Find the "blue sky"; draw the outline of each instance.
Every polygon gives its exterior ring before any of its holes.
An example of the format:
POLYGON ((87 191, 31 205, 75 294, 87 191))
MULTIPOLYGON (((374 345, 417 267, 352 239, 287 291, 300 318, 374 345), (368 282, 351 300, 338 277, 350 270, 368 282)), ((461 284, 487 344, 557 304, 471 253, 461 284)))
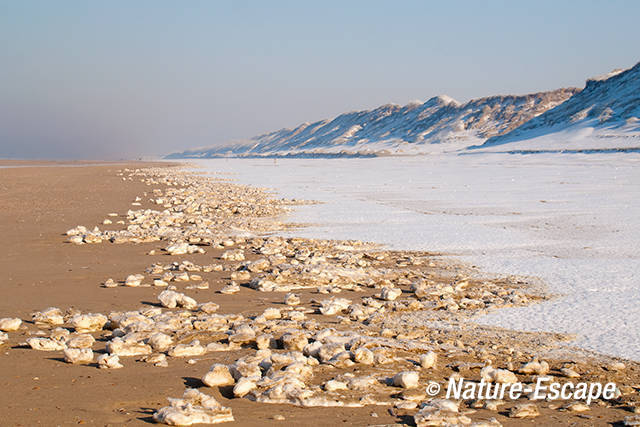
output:
POLYGON ((120 158, 144 155, 158 155, 194 146, 213 145, 297 124, 331 117, 348 110, 370 108, 389 102, 403 104, 416 99, 425 100, 438 94, 447 94, 461 101, 488 95, 531 92, 567 86, 583 86, 585 78, 640 62, 640 1, 439 1, 325 1, 321 2, 283 1, 18 1, 0 0, 0 157, 81 158, 120 158))

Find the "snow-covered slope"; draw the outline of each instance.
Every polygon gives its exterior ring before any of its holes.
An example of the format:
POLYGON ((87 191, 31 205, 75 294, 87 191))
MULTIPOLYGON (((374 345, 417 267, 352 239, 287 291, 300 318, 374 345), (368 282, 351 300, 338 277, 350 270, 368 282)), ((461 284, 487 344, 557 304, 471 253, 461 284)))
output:
POLYGON ((416 102, 403 106, 391 104, 381 106, 375 109, 345 113, 331 120, 325 120, 313 123, 304 123, 293 129, 285 129, 257 136, 248 141, 207 148, 194 149, 172 154, 167 158, 193 158, 259 156, 366 155, 377 154, 410 154, 452 151, 483 142, 487 138, 508 132, 531 119, 564 102, 578 91, 575 87, 519 96, 495 96, 477 99, 461 104, 446 96, 434 97, 423 103, 416 102))
POLYGON ((533 119, 510 132, 490 138, 479 147, 490 151, 509 150, 611 150, 640 148, 640 63, 627 70, 616 70, 606 75, 587 80, 585 88, 562 104, 533 119))

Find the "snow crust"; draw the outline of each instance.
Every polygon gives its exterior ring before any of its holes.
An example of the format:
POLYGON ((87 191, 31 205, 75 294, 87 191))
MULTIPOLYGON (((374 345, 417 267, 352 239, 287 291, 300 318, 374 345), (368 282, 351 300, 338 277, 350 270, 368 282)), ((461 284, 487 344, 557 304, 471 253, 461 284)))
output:
POLYGON ((318 200, 325 203, 297 208, 288 220, 311 224, 290 234, 318 238, 359 239, 383 243, 393 248, 438 251, 492 273, 535 276, 546 283, 550 292, 564 296, 546 303, 523 308, 505 309, 477 320, 483 323, 530 331, 552 331, 577 334, 576 344, 599 352, 640 360, 640 153, 561 154, 557 153, 526 155, 479 152, 472 155, 445 154, 426 156, 358 159, 216 159, 195 161, 205 170, 217 172, 242 183, 270 187, 282 196, 318 200))

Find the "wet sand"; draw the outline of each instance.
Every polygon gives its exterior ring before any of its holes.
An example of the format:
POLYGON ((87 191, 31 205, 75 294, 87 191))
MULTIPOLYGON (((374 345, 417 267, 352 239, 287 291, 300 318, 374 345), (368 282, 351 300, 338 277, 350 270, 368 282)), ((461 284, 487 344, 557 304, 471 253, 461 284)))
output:
MULTIPOLYGON (((78 167, 27 167, 0 169, 0 229, 4 249, 0 264, 3 273, 0 317, 19 317, 27 322, 32 312, 53 306, 63 308, 73 307, 86 312, 106 313, 118 310, 130 310, 158 304, 150 288, 101 288, 100 284, 110 277, 120 281, 130 274, 143 272, 154 262, 166 263, 175 260, 157 250, 163 245, 158 243, 77 245, 66 243, 65 231, 80 224, 91 226, 102 223, 110 211, 125 214, 136 197, 150 191, 150 186, 135 180, 125 181, 116 173, 127 165, 119 164, 78 167), (158 251, 157 255, 146 255, 151 250, 158 251)), ((200 379, 213 362, 232 363, 244 352, 215 353, 195 358, 197 362, 189 365, 186 358, 172 360, 168 368, 161 368, 124 358, 125 369, 100 371, 95 365, 78 366, 65 363, 60 352, 41 353, 22 345, 29 333, 24 329, 10 334, 10 341, 0 347, 0 405, 5 408, 2 425, 47 425, 88 424, 95 425, 148 424, 154 411, 165 405, 167 396, 180 397, 186 387, 202 387, 200 379)), ((301 408, 290 405, 256 403, 244 398, 231 398, 227 390, 207 388, 203 390, 231 409, 238 425, 296 425, 364 425, 412 422, 411 411, 398 411, 389 406, 366 406, 362 408, 301 408), (285 421, 273 420, 275 414, 284 415, 285 421)), ((279 292, 264 293, 246 289, 235 295, 213 293, 229 282, 227 272, 207 274, 211 289, 189 292, 199 301, 213 301, 221 305, 220 313, 256 314, 270 306, 280 306, 284 294, 279 292)), ((590 425, 618 422, 631 413, 628 409, 628 400, 617 405, 595 405, 587 416, 545 407, 540 408, 542 415, 531 420, 516 420, 480 409, 472 418, 496 416, 503 425, 542 423, 572 423, 590 425)), ((597 376, 609 376, 636 386, 640 377, 638 367, 628 362, 626 374, 608 373, 598 367, 603 364, 585 362, 586 370, 597 376)), ((194 254, 174 259, 187 259, 198 264, 218 262, 222 250, 211 248, 204 254, 194 254)), ((431 374, 440 381, 452 372, 452 368, 443 366, 431 374)), ((297 291, 305 305, 319 296, 308 291, 297 291)), ((523 334, 504 335, 511 343, 526 342, 523 334)), ((555 337, 535 336, 529 341, 543 340, 555 337)), ((460 355, 458 361, 478 361, 460 355)), ((99 341, 95 348, 104 348, 104 342, 99 341)), ((27 329, 34 330, 33 326, 26 322, 27 329)), ((128 167, 142 167, 132 162, 128 167)))

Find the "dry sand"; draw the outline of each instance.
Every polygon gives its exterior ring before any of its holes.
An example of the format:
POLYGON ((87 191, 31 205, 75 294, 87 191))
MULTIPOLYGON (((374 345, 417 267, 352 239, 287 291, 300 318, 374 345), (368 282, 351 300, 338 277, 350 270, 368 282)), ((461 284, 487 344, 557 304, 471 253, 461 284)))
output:
MULTIPOLYGON (((51 306, 64 307, 74 306, 90 312, 102 312, 139 307, 150 299, 148 289, 123 288, 107 289, 98 287, 107 277, 117 277, 144 270, 154 260, 145 253, 157 247, 154 243, 134 245, 94 245, 78 246, 64 243, 66 230, 79 224, 100 224, 109 212, 126 212, 134 199, 149 188, 141 182, 124 182, 115 174, 123 165, 91 167, 25 167, 26 162, 19 168, 0 169, 0 196, 3 206, 0 212, 0 233, 3 237, 3 255, 0 259, 0 269, 3 273, 0 317, 31 318, 31 312, 51 306)), ((59 354, 45 354, 26 348, 11 349, 6 345, 0 348, 0 407, 5 408, 0 424, 22 426, 72 424, 118 425, 126 423, 142 425, 148 424, 154 411, 165 405, 167 396, 181 396, 186 386, 200 384, 199 380, 213 361, 189 365, 184 359, 167 370, 140 363, 132 369, 105 371, 91 367, 66 364, 59 354)), ((233 411, 237 422, 243 425, 263 425, 270 422, 280 425, 299 425, 319 421, 326 425, 343 423, 358 424, 368 421, 372 409, 339 410, 320 408, 301 409, 286 405, 261 405, 242 399, 234 399, 233 411), (286 421, 269 420, 277 413, 285 415, 286 421)), ((254 298, 237 303, 237 308, 241 309, 264 304, 265 295, 256 292, 254 298)), ((375 408, 382 423, 395 421, 383 411, 375 408)), ((204 255, 188 257, 197 261, 204 255)))
MULTIPOLYGON (((52 306, 104 313, 156 305, 156 298, 149 288, 101 288, 100 284, 109 276, 119 281, 131 273, 141 273, 153 263, 187 259, 202 266, 218 260, 222 250, 209 248, 206 253, 171 258, 161 253, 151 256, 145 253, 162 247, 160 243, 75 245, 67 243, 64 231, 79 224, 91 225, 100 224, 109 212, 126 213, 136 197, 150 191, 150 187, 139 181, 123 181, 116 172, 125 167, 142 167, 141 163, 75 167, 31 167, 23 162, 16 168, 0 168, 0 233, 3 250, 0 260, 2 295, 0 302, 0 317, 19 317, 27 322, 32 312, 52 306)), ((89 424, 95 425, 148 424, 154 411, 165 405, 167 396, 180 397, 186 387, 202 387, 200 379, 212 363, 232 363, 247 351, 212 353, 196 358, 196 364, 187 364, 187 358, 171 360, 169 368, 160 368, 126 358, 124 370, 99 370, 93 365, 81 366, 64 363, 60 352, 43 353, 20 345, 34 328, 26 322, 27 327, 10 334, 10 342, 0 347, 0 407, 5 408, 0 425, 44 425, 89 424)), ((301 408, 289 405, 255 403, 245 398, 233 398, 228 389, 206 388, 205 392, 214 396, 225 406, 231 407, 238 425, 367 425, 401 423, 411 424, 413 411, 398 410, 388 406, 368 406, 361 408, 301 408), (277 414, 285 416, 283 422, 272 419, 277 414)), ((608 405, 596 404, 584 415, 559 410, 546 404, 540 405, 541 416, 533 419, 515 420, 507 417, 505 412, 477 411, 472 419, 496 417, 502 424, 544 424, 603 425, 621 421, 625 416, 632 415, 628 405, 636 396, 608 405)), ((213 301, 221 305, 220 313, 258 314, 270 306, 281 307, 283 292, 264 293, 244 288, 237 295, 223 295, 214 292, 229 282, 228 272, 206 274, 212 288, 189 293, 199 301, 213 301)), ((625 373, 612 373, 601 368, 606 362, 593 357, 580 365, 593 378, 614 380, 629 387, 640 383, 640 371, 635 363, 628 362, 625 373)), ((490 330, 483 332, 487 338, 523 346, 549 342, 561 337, 490 330)), ((440 367, 432 372, 433 378, 440 381, 454 372, 445 359, 440 367)), ((295 291, 301 296, 303 306, 320 297, 310 291, 295 291)), ((556 361, 549 360, 554 369, 573 360, 566 355, 556 361)), ((477 339, 477 335, 460 332, 453 337, 462 340, 477 339)), ((339 321, 315 316, 319 320, 338 329, 339 321)), ((432 330, 430 336, 447 339, 448 331, 432 330)), ((470 356, 458 355, 455 362, 479 362, 470 356)), ((94 349, 104 349, 104 342, 98 342, 94 349)))

